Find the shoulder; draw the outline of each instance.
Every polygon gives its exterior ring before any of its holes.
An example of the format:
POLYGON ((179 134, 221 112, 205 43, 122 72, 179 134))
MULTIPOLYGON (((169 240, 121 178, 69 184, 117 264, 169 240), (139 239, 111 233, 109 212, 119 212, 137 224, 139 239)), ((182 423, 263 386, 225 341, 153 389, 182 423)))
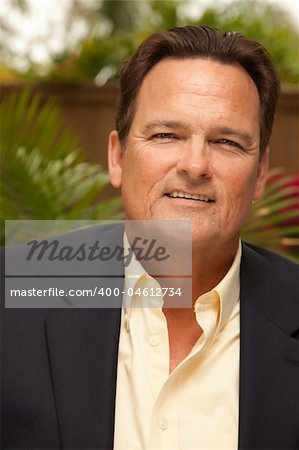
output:
POLYGON ((288 292, 290 289, 297 290, 297 294, 298 296, 299 288, 299 265, 283 256, 262 247, 247 243, 243 243, 242 249, 241 272, 245 276, 245 271, 249 274, 254 276, 255 279, 262 279, 275 285, 278 284, 283 285, 288 292))
POLYGON ((268 270, 270 267, 272 271, 283 270, 287 271, 288 273, 292 273, 299 274, 299 265, 291 260, 275 252, 265 248, 256 245, 243 242, 243 259, 250 259, 262 262, 267 263, 268 270))
POLYGON ((68 232, 64 234, 58 236, 54 236, 48 239, 58 239, 62 243, 66 245, 68 243, 74 243, 78 241, 85 242, 93 242, 100 241, 103 243, 111 243, 116 242, 122 244, 124 228, 123 223, 118 222, 104 223, 94 226, 88 226, 76 229, 68 232))
POLYGON ((292 323, 293 328, 298 328, 299 312, 299 265, 280 255, 267 249, 251 244, 243 243, 241 265, 240 269, 241 297, 266 315, 271 311, 276 323, 292 323))

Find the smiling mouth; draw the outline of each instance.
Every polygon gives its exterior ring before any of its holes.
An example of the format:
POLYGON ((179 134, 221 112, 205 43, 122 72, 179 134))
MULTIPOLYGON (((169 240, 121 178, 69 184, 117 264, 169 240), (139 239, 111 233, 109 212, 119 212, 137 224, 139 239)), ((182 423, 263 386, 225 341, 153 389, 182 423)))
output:
POLYGON ((168 196, 170 198, 191 200, 194 201, 198 201, 208 203, 213 203, 216 201, 215 200, 210 198, 206 195, 202 194, 197 194, 187 193, 180 191, 172 191, 174 192, 167 193, 166 196, 168 196))

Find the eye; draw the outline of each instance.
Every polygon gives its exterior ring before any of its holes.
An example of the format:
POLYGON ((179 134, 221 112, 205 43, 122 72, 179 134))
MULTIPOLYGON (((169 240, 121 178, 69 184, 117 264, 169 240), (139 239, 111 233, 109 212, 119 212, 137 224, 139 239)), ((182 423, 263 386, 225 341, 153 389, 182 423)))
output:
POLYGON ((178 138, 172 133, 157 133, 151 137, 153 138, 151 139, 157 139, 164 140, 170 139, 174 139, 178 138))
POLYGON ((221 139, 217 139, 212 141, 214 143, 223 145, 233 147, 238 148, 243 150, 243 147, 238 143, 234 141, 228 139, 222 138, 221 139))

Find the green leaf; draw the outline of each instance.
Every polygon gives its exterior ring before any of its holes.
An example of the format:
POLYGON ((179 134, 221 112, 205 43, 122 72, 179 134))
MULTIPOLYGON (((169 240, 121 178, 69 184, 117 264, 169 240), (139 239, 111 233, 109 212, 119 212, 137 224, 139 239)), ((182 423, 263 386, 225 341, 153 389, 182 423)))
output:
POLYGON ((0 182, 2 205, 0 219, 34 219, 38 220, 43 219, 113 219, 119 217, 120 211, 120 204, 119 199, 108 200, 99 204, 99 195, 109 182, 108 174, 98 165, 82 161, 82 155, 77 151, 78 145, 76 138, 68 131, 62 131, 60 127, 61 120, 58 108, 52 101, 48 103, 42 103, 40 97, 30 95, 28 91, 17 96, 13 95, 4 100, 1 107, 2 126, 4 131, 1 135, 1 154, 2 170, 0 182))

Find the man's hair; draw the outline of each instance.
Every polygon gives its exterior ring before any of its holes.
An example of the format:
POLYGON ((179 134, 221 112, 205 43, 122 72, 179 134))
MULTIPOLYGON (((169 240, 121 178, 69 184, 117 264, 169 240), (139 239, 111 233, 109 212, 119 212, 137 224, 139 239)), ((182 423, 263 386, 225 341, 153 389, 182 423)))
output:
POLYGON ((262 156, 269 143, 276 105, 280 90, 280 83, 271 58, 265 48, 258 42, 248 39, 239 33, 233 32, 224 32, 205 26, 185 26, 155 33, 146 39, 137 49, 125 65, 122 71, 120 79, 120 96, 116 116, 116 127, 122 147, 125 147, 127 137, 134 117, 137 97, 142 83, 145 77, 158 62, 166 58, 186 59, 199 58, 204 58, 227 64, 238 64, 250 75, 257 88, 260 101, 260 156, 262 156))

